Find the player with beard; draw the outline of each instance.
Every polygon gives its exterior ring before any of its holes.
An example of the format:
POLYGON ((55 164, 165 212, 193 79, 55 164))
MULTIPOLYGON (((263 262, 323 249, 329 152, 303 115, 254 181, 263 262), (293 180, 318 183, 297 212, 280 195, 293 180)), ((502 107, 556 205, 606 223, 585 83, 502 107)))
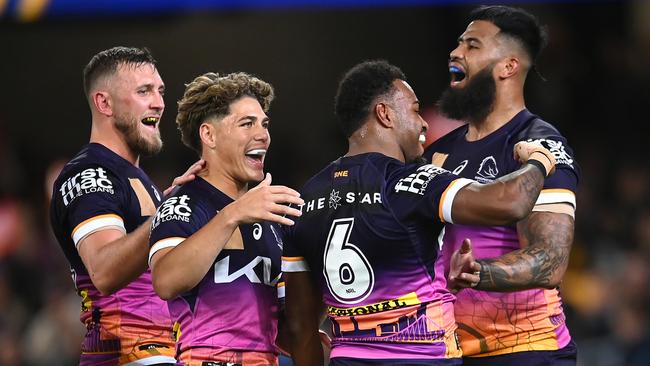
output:
MULTIPOLYGON (((519 144, 515 154, 527 163, 519 170, 490 184, 480 184, 472 180, 460 178, 441 168, 419 162, 427 124, 419 115, 419 102, 400 69, 384 61, 368 61, 353 67, 344 77, 337 92, 335 110, 348 139, 349 149, 346 155, 331 163, 307 182, 301 193, 306 204, 300 206, 302 214, 288 231, 284 243, 282 269, 286 277, 286 304, 288 323, 294 330, 292 354, 296 366, 317 366, 323 364, 318 328, 324 301, 333 336, 330 366, 349 365, 459 365, 461 353, 455 338, 455 323, 453 315, 453 296, 447 288, 437 238, 443 222, 489 225, 513 222, 526 216, 536 199, 546 174, 552 171, 554 159, 546 149, 532 143, 519 144)), ((470 281, 479 281, 468 264, 459 278, 470 281)))
MULTIPOLYGON (((448 259, 467 237, 473 245, 471 252, 464 247, 462 253, 479 258, 473 265, 479 270, 480 282, 475 287, 458 292, 455 313, 466 365, 575 365, 577 352, 566 325, 558 288, 567 266, 574 233, 575 193, 580 171, 566 140, 554 127, 526 109, 524 101, 524 82, 546 42, 546 33, 534 16, 523 10, 504 6, 478 7, 471 13, 468 26, 458 40, 458 46, 450 53, 451 86, 443 94, 439 104, 443 114, 468 123, 436 141, 426 149, 424 158, 463 177, 487 183, 514 171, 519 165, 510 152, 518 141, 539 141, 552 152, 557 162, 557 172, 547 179, 531 214, 513 226, 480 227, 447 223, 442 237, 443 249, 448 259)), ((450 286, 457 290, 472 284, 457 278, 457 270, 447 264, 450 286)))
POLYGON ((300 216, 300 211, 285 204, 299 205, 303 203, 296 191, 284 186, 271 186, 271 176, 263 172, 265 156, 270 144, 268 109, 274 96, 271 85, 246 73, 222 75, 207 73, 196 78, 187 85, 176 120, 186 145, 199 153, 206 162, 206 169, 193 181, 179 188, 159 208, 152 223, 150 258, 155 291, 168 302, 177 339, 177 358, 184 366, 226 365, 262 366, 277 365, 276 337, 278 333, 279 297, 283 297, 280 276, 282 239, 279 224, 292 225, 293 221, 285 215, 300 216), (249 184, 260 181, 259 185, 249 191, 249 184))
MULTIPOLYGON (((175 352, 169 313, 166 304, 153 291, 150 272, 147 268, 148 238, 151 216, 161 201, 161 194, 148 177, 139 167, 139 156, 155 154, 161 150, 162 143, 158 126, 165 107, 163 99, 164 85, 155 65, 155 61, 147 49, 116 47, 97 53, 84 69, 84 89, 92 112, 91 141, 64 168, 55 182, 51 207, 51 221, 54 232, 71 266, 72 277, 82 302, 81 320, 88 330, 81 347, 80 365, 173 365, 175 352)), ((192 167, 185 176, 174 181, 179 184, 194 178, 193 173, 200 169, 200 163, 192 167)))

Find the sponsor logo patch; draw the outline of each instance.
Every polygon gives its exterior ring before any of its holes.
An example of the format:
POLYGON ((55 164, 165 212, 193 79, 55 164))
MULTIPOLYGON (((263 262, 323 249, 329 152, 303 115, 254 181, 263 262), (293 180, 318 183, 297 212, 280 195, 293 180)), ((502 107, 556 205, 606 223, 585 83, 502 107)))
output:
POLYGON ((152 223, 152 229, 157 227, 161 223, 174 220, 186 222, 189 222, 192 211, 189 205, 190 198, 186 195, 181 195, 183 196, 172 197, 163 202, 163 203, 158 209, 152 223))
POLYGON ((97 168, 89 168, 82 171, 69 178, 63 183, 59 189, 63 202, 66 206, 76 198, 85 194, 99 192, 114 194, 113 182, 108 177, 104 168, 99 167, 97 168))
POLYGON ((424 194, 429 183, 433 178, 441 174, 449 172, 447 170, 430 164, 419 167, 414 173, 413 173, 406 177, 399 180, 395 186, 395 192, 408 192, 423 195, 424 194))

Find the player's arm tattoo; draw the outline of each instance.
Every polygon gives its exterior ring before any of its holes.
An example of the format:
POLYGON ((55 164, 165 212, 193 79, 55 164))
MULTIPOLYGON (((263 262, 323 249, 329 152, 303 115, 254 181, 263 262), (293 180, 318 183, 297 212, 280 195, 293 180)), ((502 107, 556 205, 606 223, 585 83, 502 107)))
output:
POLYGON ((524 247, 495 259, 479 260, 481 267, 480 281, 476 288, 481 290, 500 291, 514 291, 533 288, 553 288, 559 285, 567 267, 574 233, 574 219, 566 214, 547 212, 533 212, 518 224, 518 229, 521 242, 526 243, 524 247))
POLYGON ((518 182, 518 186, 519 190, 525 198, 525 200, 517 200, 520 202, 527 203, 526 208, 525 208, 527 212, 531 210, 536 201, 543 186, 544 178, 539 169, 531 166, 528 170, 522 170, 518 182))

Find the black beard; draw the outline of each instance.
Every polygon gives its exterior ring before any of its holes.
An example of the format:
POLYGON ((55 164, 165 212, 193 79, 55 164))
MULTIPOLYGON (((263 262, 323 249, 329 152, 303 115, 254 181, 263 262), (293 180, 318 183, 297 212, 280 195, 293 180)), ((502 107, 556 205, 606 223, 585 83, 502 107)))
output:
POLYGON ((492 74, 493 67, 486 67, 469 80, 464 88, 455 89, 450 87, 445 90, 438 101, 438 105, 442 114, 451 119, 476 123, 484 120, 490 114, 493 109, 496 96, 496 84, 492 74))

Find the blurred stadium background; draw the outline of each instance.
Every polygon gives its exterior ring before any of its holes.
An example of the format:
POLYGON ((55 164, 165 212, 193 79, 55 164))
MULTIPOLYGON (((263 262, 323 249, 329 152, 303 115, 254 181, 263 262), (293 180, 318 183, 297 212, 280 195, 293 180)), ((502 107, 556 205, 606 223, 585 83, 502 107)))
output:
MULTIPOLYGON (((159 69, 167 86, 166 109, 161 126, 165 147, 160 156, 143 159, 142 166, 163 189, 197 157, 181 144, 175 125, 176 104, 187 82, 202 72, 251 71, 276 86, 277 98, 270 110, 272 142, 266 165, 277 183, 298 187, 325 164, 344 153, 346 146, 333 118, 333 99, 338 79, 347 68, 364 59, 385 58, 403 69, 417 92, 432 128, 431 140, 455 124, 436 116, 435 101, 448 82, 446 59, 466 25, 464 18, 477 1, 375 0, 235 0, 223 1, 191 0, 0 0, 0 365, 76 365, 83 328, 78 320, 79 306, 65 260, 49 229, 47 209, 52 180, 62 165, 89 139, 90 114, 82 91, 81 70, 95 52, 117 45, 148 46, 159 62, 159 69)), ((527 3, 506 1, 534 12, 549 26, 551 41, 538 67, 547 81, 531 74, 526 93, 528 108, 554 124, 567 136, 583 169, 578 200, 576 236, 569 269, 562 286, 569 327, 579 346, 579 365, 650 365, 650 205, 650 181, 646 129, 650 100, 650 1, 540 1, 527 3)))

